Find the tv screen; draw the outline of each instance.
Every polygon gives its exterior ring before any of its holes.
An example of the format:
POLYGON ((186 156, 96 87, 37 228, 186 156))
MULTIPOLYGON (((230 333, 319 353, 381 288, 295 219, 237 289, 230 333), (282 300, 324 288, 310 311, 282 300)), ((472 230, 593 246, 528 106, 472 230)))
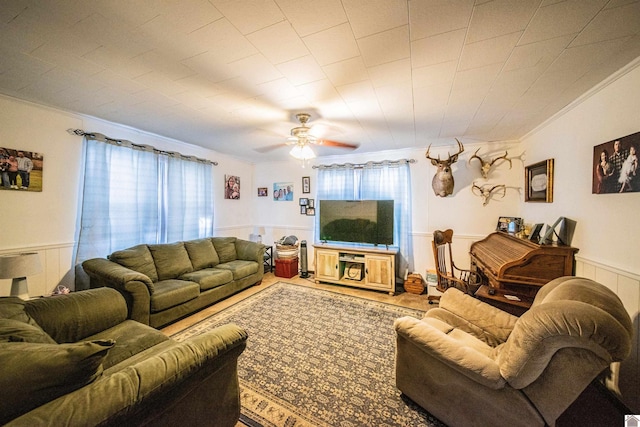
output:
POLYGON ((319 205, 320 241, 329 241, 393 245, 394 213, 394 200, 320 200, 319 205))

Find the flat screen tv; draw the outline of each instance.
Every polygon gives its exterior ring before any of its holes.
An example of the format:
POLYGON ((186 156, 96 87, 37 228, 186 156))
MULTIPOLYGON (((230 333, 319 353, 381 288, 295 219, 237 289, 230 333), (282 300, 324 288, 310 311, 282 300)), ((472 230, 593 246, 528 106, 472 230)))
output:
POLYGON ((379 245, 393 245, 394 215, 394 200, 319 200, 319 220, 320 230, 319 237, 321 241, 364 243, 379 245))

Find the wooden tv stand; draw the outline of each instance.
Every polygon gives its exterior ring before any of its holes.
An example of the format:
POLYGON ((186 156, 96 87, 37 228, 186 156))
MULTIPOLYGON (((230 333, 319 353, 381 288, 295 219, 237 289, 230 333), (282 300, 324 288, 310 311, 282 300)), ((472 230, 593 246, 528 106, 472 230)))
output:
POLYGON ((315 262, 315 283, 325 282, 361 288, 383 291, 388 292, 390 296, 395 294, 395 260, 398 250, 384 246, 376 247, 361 245, 339 245, 318 243, 314 244, 315 262))

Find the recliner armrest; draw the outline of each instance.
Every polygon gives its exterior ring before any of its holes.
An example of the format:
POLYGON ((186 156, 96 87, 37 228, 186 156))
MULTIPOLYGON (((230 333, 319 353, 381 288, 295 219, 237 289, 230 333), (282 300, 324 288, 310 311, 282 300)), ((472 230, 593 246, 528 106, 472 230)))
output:
POLYGON ((518 318, 510 314, 470 296, 454 288, 449 288, 441 297, 438 309, 428 311, 425 317, 435 317, 480 339, 494 347, 506 341, 510 334, 518 318))
POLYGON ((460 343, 443 332, 418 319, 411 317, 403 317, 395 320, 394 327, 399 338, 401 337, 412 343, 428 356, 432 357, 454 369, 477 383, 492 389, 499 389, 504 387, 506 383, 505 379, 501 376, 498 364, 490 358, 468 346, 461 346, 460 343))

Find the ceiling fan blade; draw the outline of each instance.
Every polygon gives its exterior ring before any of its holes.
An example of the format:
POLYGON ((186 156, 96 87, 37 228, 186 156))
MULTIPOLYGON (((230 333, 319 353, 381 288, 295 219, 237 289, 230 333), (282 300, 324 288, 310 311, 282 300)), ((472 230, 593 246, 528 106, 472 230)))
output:
POLYGON ((261 147, 256 148, 253 150, 261 153, 266 153, 275 150, 279 148, 285 147, 289 144, 279 143, 281 144, 277 144, 263 147, 261 147))
POLYGON ((314 143, 317 145, 329 146, 345 148, 352 149, 356 149, 360 146, 359 145, 340 142, 329 140, 323 139, 319 139, 314 143))

